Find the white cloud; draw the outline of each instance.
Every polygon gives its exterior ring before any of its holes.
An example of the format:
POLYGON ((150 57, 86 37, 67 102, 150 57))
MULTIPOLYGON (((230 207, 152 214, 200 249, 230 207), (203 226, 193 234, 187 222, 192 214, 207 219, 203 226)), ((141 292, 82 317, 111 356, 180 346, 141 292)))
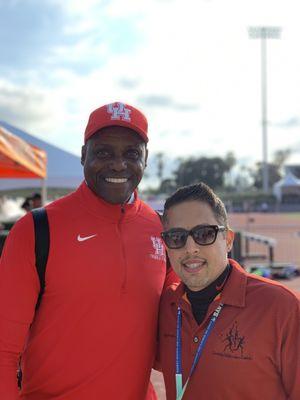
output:
POLYGON ((48 56, 54 67, 47 72, 47 85, 43 85, 40 76, 24 87, 24 83, 10 82, 18 94, 25 93, 31 117, 27 119, 21 109, 22 100, 11 105, 0 96, 0 118, 5 120, 5 114, 1 113, 1 105, 6 104, 6 111, 10 106, 19 114, 18 121, 32 133, 38 132, 47 139, 62 147, 79 153, 84 129, 90 111, 106 102, 121 100, 141 107, 149 119, 150 133, 150 151, 168 151, 169 155, 182 156, 193 154, 222 155, 231 150, 240 158, 261 159, 260 45, 259 40, 251 40, 248 36, 248 27, 254 25, 282 26, 281 40, 268 40, 268 118, 272 123, 269 128, 269 154, 279 148, 293 146, 299 141, 299 125, 288 128, 276 126, 276 122, 300 117, 300 57, 297 51, 300 27, 298 21, 298 5, 296 0, 248 0, 242 2, 238 0, 184 1, 133 0, 127 1, 67 0, 61 4, 68 17, 63 28, 66 35, 78 35, 79 40, 58 44, 48 56), (82 69, 79 74, 76 68, 84 61, 82 69), (36 107, 38 94, 40 98, 40 107, 36 107))

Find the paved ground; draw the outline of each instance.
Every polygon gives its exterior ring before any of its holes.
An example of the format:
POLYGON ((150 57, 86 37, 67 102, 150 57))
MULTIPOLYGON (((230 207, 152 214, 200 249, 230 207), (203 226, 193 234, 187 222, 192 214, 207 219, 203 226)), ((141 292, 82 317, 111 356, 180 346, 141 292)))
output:
MULTIPOLYGON (((162 375, 162 374, 156 371, 153 371, 151 379, 159 398, 159 400, 166 400, 164 386, 162 375)), ((296 290, 300 292, 300 277, 287 281, 281 281, 281 282, 294 290, 296 290)))
POLYGON ((281 280, 279 281, 293 290, 300 292, 300 277, 295 278, 290 280, 281 280))

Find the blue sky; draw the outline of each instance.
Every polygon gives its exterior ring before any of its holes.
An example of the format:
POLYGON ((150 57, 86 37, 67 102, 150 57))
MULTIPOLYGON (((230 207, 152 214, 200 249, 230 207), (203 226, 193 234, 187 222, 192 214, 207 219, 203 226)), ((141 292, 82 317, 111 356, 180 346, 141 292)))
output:
POLYGON ((149 119, 150 137, 149 149, 152 154, 162 151, 171 157, 224 155, 232 150, 243 163, 260 160, 262 156, 260 78, 260 41, 248 39, 248 27, 253 25, 280 26, 282 30, 281 40, 268 40, 268 132, 269 158, 277 149, 292 148, 295 158, 300 154, 300 58, 299 45, 300 33, 298 0, 86 0, 0 0, 0 119, 78 155, 82 144, 83 132, 90 112, 102 104, 119 100, 132 104, 142 109, 149 119))

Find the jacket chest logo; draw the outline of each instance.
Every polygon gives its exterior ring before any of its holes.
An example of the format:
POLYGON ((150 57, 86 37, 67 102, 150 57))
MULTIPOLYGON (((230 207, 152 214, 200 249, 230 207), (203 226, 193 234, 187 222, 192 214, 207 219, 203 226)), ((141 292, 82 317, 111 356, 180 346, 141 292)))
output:
POLYGON ((150 254, 150 257, 156 260, 166 261, 166 258, 164 246, 161 238, 156 236, 152 236, 150 237, 154 251, 154 253, 150 254))
POLYGON ((77 240, 80 242, 82 242, 93 238, 97 236, 97 234, 93 234, 88 236, 82 236, 80 233, 77 237, 77 240))

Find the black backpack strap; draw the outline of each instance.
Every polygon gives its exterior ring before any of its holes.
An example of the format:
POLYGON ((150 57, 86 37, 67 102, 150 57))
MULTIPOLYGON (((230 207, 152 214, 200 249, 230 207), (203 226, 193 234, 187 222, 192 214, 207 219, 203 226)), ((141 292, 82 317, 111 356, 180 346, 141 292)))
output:
MULTIPOLYGON (((46 209, 42 207, 42 208, 33 209, 31 212, 33 217, 34 224, 35 240, 35 255, 36 261, 35 263, 37 272, 39 277, 40 285, 40 290, 35 309, 36 311, 39 307, 45 288, 45 274, 49 251, 49 247, 50 239, 48 218, 47 214, 46 209)), ((21 389, 22 381, 21 358, 20 356, 18 371, 17 369, 17 380, 19 389, 21 389)))
POLYGON ((39 278, 40 284, 40 291, 36 305, 36 311, 40 304, 42 296, 44 292, 45 288, 45 274, 48 257, 49 251, 49 247, 50 239, 48 218, 47 213, 45 208, 41 207, 31 211, 33 218, 34 222, 35 240, 35 247, 36 267, 39 278))

